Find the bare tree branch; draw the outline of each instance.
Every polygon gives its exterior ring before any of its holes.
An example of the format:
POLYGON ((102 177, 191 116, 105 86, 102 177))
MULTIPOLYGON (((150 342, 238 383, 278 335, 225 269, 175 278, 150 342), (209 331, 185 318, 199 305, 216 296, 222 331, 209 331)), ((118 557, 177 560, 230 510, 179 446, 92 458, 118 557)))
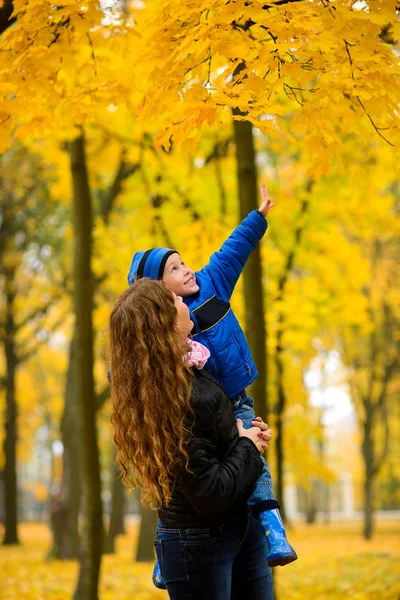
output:
MULTIPOLYGON (((20 323, 16 323, 15 326, 16 331, 18 331, 24 327, 30 322, 35 319, 38 315, 43 314, 44 317, 47 314, 51 307, 53 307, 55 302, 62 297, 62 293, 58 293, 50 299, 49 302, 42 306, 37 308, 27 316, 20 323)), ((40 325, 38 330, 43 327, 40 325)))
POLYGON ((138 164, 130 164, 125 162, 124 158, 126 154, 126 150, 122 150, 121 159, 112 184, 111 185, 108 190, 103 191, 99 196, 99 217, 100 215, 106 224, 107 224, 115 201, 121 191, 123 181, 133 174, 141 166, 138 164))
POLYGON ((37 352, 39 347, 43 342, 43 341, 36 338, 40 331, 47 331, 54 332, 63 324, 70 313, 69 309, 63 313, 50 327, 43 327, 43 325, 39 325, 32 334, 35 340, 28 350, 22 350, 27 346, 29 342, 28 340, 19 343, 16 349, 16 353, 18 357, 18 362, 22 363, 28 360, 37 352))
MULTIPOLYGON (((299 247, 302 235, 304 231, 304 223, 302 223, 302 218, 307 212, 309 205, 309 199, 305 198, 302 202, 297 221, 298 225, 295 231, 294 242, 287 256, 284 268, 278 282, 278 292, 275 300, 277 301, 281 300, 283 292, 290 274, 292 270, 297 251, 299 247)), ((306 185, 306 189, 307 193, 310 193, 314 184, 314 180, 310 179, 306 185)))
POLYGON ((16 16, 12 17, 11 16, 13 12, 14 8, 13 4, 13 0, 4 0, 4 1, 0 9, 0 35, 16 22, 17 18, 16 16))

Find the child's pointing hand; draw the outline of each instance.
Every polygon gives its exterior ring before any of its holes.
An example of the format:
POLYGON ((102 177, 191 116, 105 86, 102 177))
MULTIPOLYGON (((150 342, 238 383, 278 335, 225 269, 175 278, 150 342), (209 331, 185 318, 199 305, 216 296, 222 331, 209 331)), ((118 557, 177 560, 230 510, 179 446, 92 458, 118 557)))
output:
POLYGON ((264 183, 260 184, 260 189, 262 198, 262 202, 259 208, 259 212, 263 215, 264 218, 266 218, 270 209, 274 206, 274 203, 270 200, 268 192, 268 189, 266 188, 264 183))

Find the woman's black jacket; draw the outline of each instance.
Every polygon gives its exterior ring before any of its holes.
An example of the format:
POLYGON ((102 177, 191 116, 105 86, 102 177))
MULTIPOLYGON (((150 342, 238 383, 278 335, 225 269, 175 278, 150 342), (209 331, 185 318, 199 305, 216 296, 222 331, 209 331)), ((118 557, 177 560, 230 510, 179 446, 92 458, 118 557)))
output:
POLYGON ((178 528, 191 527, 210 527, 239 520, 246 514, 248 500, 263 469, 263 463, 255 444, 247 438, 239 436, 230 401, 222 387, 204 370, 193 369, 193 376, 191 403, 195 416, 194 424, 192 429, 193 435, 188 447, 190 473, 183 470, 175 485, 171 500, 168 506, 163 505, 159 510, 159 517, 166 526, 178 528))

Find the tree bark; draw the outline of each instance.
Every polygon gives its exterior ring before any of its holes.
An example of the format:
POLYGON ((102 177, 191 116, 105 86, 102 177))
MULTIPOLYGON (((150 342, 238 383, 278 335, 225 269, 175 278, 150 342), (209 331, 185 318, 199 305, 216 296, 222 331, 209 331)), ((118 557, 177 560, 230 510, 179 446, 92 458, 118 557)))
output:
POLYGON ((383 302, 383 319, 381 335, 375 322, 374 313, 371 305, 371 320, 374 326, 369 339, 369 381, 367 390, 362 399, 362 404, 364 408, 364 419, 362 419, 363 438, 361 448, 364 464, 364 521, 363 534, 366 539, 371 539, 374 532, 374 481, 387 456, 389 439, 389 424, 386 398, 389 384, 393 377, 397 375, 399 364, 398 357, 399 343, 393 336, 393 332, 398 330, 398 323, 386 302, 383 302), (377 425, 379 421, 383 427, 383 434, 378 437, 383 446, 379 454, 375 444, 378 439, 377 434, 377 425), (384 346, 380 350, 379 345, 379 339, 384 339, 384 346), (379 394, 375 397, 376 387, 379 382, 379 394), (383 367, 383 374, 379 375, 378 366, 383 367))
POLYGON ((113 456, 114 458, 112 468, 112 495, 110 521, 105 546, 105 553, 115 553, 115 540, 117 536, 125 533, 124 528, 124 510, 125 488, 122 482, 120 469, 115 461, 116 451, 115 446, 113 449, 113 456))
POLYGON ((78 522, 81 493, 80 455, 79 446, 80 441, 76 425, 78 421, 76 401, 76 371, 75 340, 72 339, 70 345, 69 360, 65 393, 65 398, 64 411, 61 423, 61 433, 64 450, 63 455, 63 482, 62 487, 65 495, 66 509, 66 517, 68 522, 67 533, 64 539, 66 546, 62 554, 65 558, 70 559, 78 558, 79 554, 79 531, 78 522))
POLYGON ((275 482, 276 488, 276 498, 280 505, 281 516, 285 520, 284 489, 284 430, 283 419, 286 403, 286 397, 284 385, 283 345, 283 336, 284 320, 281 311, 278 318, 278 327, 275 351, 276 382, 277 398, 275 412, 276 420, 275 424, 276 430, 275 444, 276 454, 276 478, 275 482))
MULTIPOLYGON (((267 396, 267 359, 266 346, 267 332, 263 296, 261 255, 259 246, 257 246, 248 260, 243 273, 244 283, 245 315, 245 331, 259 374, 251 386, 249 393, 254 397, 256 414, 266 419, 269 411, 267 396)), ((240 220, 244 219, 250 211, 257 208, 257 178, 252 124, 246 121, 239 121, 233 120, 236 148, 237 170, 240 210, 240 220)), ((234 109, 232 114, 242 114, 239 110, 234 109)))
POLYGON ((315 478, 311 478, 310 484, 310 488, 306 492, 306 524, 313 524, 316 522, 317 510, 317 491, 318 487, 315 478))
POLYGON ((374 474, 373 470, 374 454, 374 445, 372 433, 372 410, 370 406, 370 410, 366 410, 366 416, 364 426, 364 433, 362 445, 362 452, 364 463, 364 470, 365 474, 364 485, 364 523, 363 534, 366 539, 371 539, 373 532, 373 482, 374 474))
POLYGON ((226 193, 223 180, 221 163, 221 159, 217 150, 215 158, 215 173, 219 192, 220 198, 220 213, 221 221, 224 221, 227 213, 227 200, 226 193))
POLYGON ((17 362, 15 339, 16 330, 14 316, 14 302, 15 298, 14 279, 15 272, 8 269, 5 273, 6 278, 5 287, 6 304, 5 335, 6 379, 6 407, 5 430, 4 449, 5 461, 3 475, 5 490, 5 533, 3 541, 3 545, 10 545, 19 544, 17 525, 17 512, 18 496, 16 463, 17 439, 17 408, 15 383, 17 362))
MULTIPOLYGON (((284 345, 283 338, 285 327, 285 321, 281 308, 279 308, 277 319, 277 331, 274 358, 276 373, 276 404, 274 412, 276 419, 275 425, 276 431, 275 441, 276 453, 276 498, 280 504, 282 518, 285 518, 284 494, 284 450, 285 446, 284 441, 284 414, 286 407, 286 396, 284 380, 284 345)), ((304 199, 301 205, 292 248, 286 258, 284 268, 278 282, 278 292, 275 301, 281 304, 284 298, 287 282, 292 270, 305 227, 303 217, 307 212, 309 205, 308 199, 304 199)), ((306 190, 308 193, 312 190, 313 181, 309 180, 306 186, 306 190)))
MULTIPOLYGON (((76 373, 75 340, 73 336, 70 345, 69 361, 66 387, 64 397, 64 410, 61 423, 61 436, 64 448, 63 461, 63 492, 66 504, 66 513, 68 521, 67 534, 63 538, 66 545, 61 556, 69 559, 79 557, 79 528, 78 523, 81 494, 81 484, 79 439, 76 426, 78 419, 76 398, 77 394, 76 373)), ((102 193, 99 199, 98 213, 106 226, 116 200, 122 188, 122 182, 138 169, 140 165, 131 165, 125 162, 125 154, 123 150, 119 165, 115 173, 113 181, 109 188, 102 193)), ((100 409, 109 394, 104 392, 96 401, 96 410, 100 409)), ((95 279, 95 284, 99 283, 99 279, 95 279)))
POLYGON ((48 560, 59 559, 64 560, 69 558, 67 554, 69 548, 68 539, 68 511, 63 490, 59 489, 50 497, 50 524, 53 536, 52 547, 47 558, 48 560))
POLYGON ((141 507, 141 520, 139 537, 136 555, 136 561, 141 562, 154 561, 154 552, 153 541, 156 535, 156 530, 158 519, 157 512, 148 508, 141 507))
POLYGON ((93 331, 92 320, 93 298, 93 277, 91 267, 92 239, 92 208, 85 153, 83 132, 69 147, 74 199, 73 204, 75 236, 74 265, 75 299, 75 312, 76 370, 77 392, 76 396, 79 425, 83 501, 83 525, 81 539, 79 576, 73 600, 98 600, 98 585, 101 561, 103 529, 100 472, 96 425, 96 413, 93 371, 93 331))
POLYGON ((371 539, 373 534, 373 479, 368 473, 366 467, 366 473, 364 485, 364 527, 363 534, 366 539, 371 539))

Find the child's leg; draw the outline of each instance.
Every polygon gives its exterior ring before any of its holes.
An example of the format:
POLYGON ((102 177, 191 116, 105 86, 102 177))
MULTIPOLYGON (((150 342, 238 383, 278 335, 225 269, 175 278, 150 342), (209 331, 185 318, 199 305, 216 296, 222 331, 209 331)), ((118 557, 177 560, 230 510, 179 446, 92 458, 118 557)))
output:
MULTIPOLYGON (((273 495, 271 474, 267 463, 262 456, 264 467, 261 475, 256 484, 255 490, 247 503, 252 506, 257 504, 266 500, 274 500, 274 495, 273 495)), ((253 427, 252 422, 255 418, 254 410, 252 406, 253 400, 249 397, 247 402, 234 410, 235 419, 241 419, 244 427, 246 429, 253 427)))
MULTIPOLYGON (((272 487, 272 483, 270 470, 265 460, 263 458, 264 467, 261 475, 256 484, 255 490, 248 501, 266 536, 269 549, 268 558, 268 564, 270 567, 279 565, 283 566, 297 559, 297 554, 287 540, 284 526, 279 513, 279 504, 274 498, 272 487)), ((243 422, 243 426, 247 429, 252 427, 252 422, 255 418, 253 406, 253 399, 243 395, 241 400, 233 403, 234 415, 236 419, 240 418, 243 422)))

